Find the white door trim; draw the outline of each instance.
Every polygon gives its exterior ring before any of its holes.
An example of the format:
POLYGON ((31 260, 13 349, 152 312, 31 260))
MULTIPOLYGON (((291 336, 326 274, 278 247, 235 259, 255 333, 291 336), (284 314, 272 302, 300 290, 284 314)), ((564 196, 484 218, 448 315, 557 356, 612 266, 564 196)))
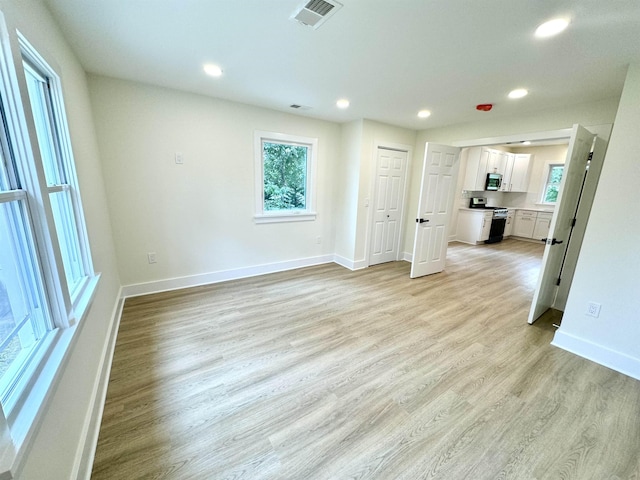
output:
POLYGON ((369 255, 371 246, 371 242, 373 221, 373 210, 371 207, 375 201, 375 184, 377 172, 377 165, 378 149, 384 149, 393 150, 407 153, 407 160, 403 188, 401 214, 401 227, 399 231, 397 260, 402 260, 406 221, 406 205, 408 201, 409 190, 408 186, 414 147, 409 145, 376 140, 373 146, 372 159, 370 167, 369 198, 366 229, 365 246, 366 266, 370 265, 369 255))

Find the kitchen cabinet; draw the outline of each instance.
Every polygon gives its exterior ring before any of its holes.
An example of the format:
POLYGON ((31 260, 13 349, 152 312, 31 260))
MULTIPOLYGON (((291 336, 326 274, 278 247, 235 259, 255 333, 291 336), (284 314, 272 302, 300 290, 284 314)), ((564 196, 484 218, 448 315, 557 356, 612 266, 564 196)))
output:
POLYGON ((514 159, 515 155, 510 153, 505 153, 505 163, 503 177, 501 186, 499 191, 510 191, 511 183, 511 177, 513 169, 514 159))
POLYGON ((487 149, 489 153, 487 166, 486 173, 496 173, 504 175, 506 170, 508 153, 502 151, 487 149))
POLYGON ((533 238, 534 230, 537 217, 537 212, 528 210, 517 210, 515 217, 515 220, 513 228, 512 235, 527 238, 533 238))
POLYGON ((466 164, 465 175, 463 185, 463 190, 474 191, 483 191, 485 187, 490 150, 484 147, 474 147, 466 150, 466 164))
POLYGON ((536 219, 533 233, 532 238, 539 240, 547 238, 549 231, 551 221, 553 213, 543 212, 538 212, 536 219))
POLYGON ((532 165, 531 158, 531 154, 507 154, 505 172, 503 178, 503 182, 499 191, 518 192, 527 192, 531 167, 532 165))
POLYGON ((507 215, 504 232, 503 237, 507 237, 512 235, 514 225, 515 217, 515 209, 508 209, 507 211, 507 215))
POLYGON ((510 176, 510 191, 515 192, 527 192, 532 162, 531 161, 531 154, 516 154, 513 159, 513 163, 512 172, 510 176))
MULTIPOLYGON (((485 147, 472 147, 465 150, 466 156, 466 167, 462 190, 471 191, 484 191, 486 182, 487 173, 497 173, 503 175, 503 183, 500 191, 525 191, 528 185, 524 184, 524 190, 521 189, 523 184, 522 173, 525 158, 530 158, 529 154, 515 154, 492 149, 485 147), (511 179, 516 173, 517 183, 513 182, 511 179), (512 184, 517 185, 517 189, 511 188, 512 184)), ((527 174, 526 183, 528 182, 528 171, 529 163, 527 159, 525 173, 527 174)))
POLYGON ((489 236, 493 214, 493 210, 485 210, 479 209, 475 210, 465 209, 460 209, 458 215, 458 219, 456 235, 456 240, 461 242, 475 245, 483 242, 489 238, 489 236))

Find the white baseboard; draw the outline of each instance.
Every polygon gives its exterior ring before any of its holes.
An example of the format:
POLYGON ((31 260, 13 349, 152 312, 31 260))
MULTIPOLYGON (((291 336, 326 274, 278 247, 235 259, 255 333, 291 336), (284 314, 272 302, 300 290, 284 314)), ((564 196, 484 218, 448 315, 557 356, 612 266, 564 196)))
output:
POLYGON ((596 344, 563 332, 560 328, 555 334, 551 344, 557 347, 570 352, 604 366, 636 379, 640 380, 640 359, 629 356, 620 352, 615 351, 601 345, 596 344))
POLYGON ((355 270, 355 262, 346 258, 336 254, 333 259, 334 262, 339 265, 350 270, 355 270))
POLYGON ((334 255, 325 255, 289 261, 254 266, 195 275, 183 277, 179 277, 156 281, 123 286, 122 293, 125 298, 204 285, 239 279, 311 266, 334 262, 334 255))
POLYGON ((413 261, 413 254, 409 252, 403 252, 403 256, 402 259, 410 263, 413 261))
POLYGON ((366 260, 362 259, 364 260, 355 261, 353 270, 357 270, 366 268, 369 266, 367 260, 366 260))
POLYGON ((124 301, 121 287, 116 301, 109 326, 109 334, 101 352, 99 372, 93 387, 91 403, 86 415, 79 446, 74 464, 75 474, 73 478, 86 480, 90 479, 103 414, 113 357, 124 301))

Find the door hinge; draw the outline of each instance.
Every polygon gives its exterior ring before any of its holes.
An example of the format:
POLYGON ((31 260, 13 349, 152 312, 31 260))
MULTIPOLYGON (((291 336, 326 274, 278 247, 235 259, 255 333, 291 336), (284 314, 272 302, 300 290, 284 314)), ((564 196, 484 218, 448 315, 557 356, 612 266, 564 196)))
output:
POLYGON ((577 219, 575 218, 573 218, 571 223, 571 227, 575 227, 576 223, 577 223, 577 219))
POLYGON ((557 282, 556 280, 556 284, 558 287, 561 283, 561 277, 558 277, 557 282))

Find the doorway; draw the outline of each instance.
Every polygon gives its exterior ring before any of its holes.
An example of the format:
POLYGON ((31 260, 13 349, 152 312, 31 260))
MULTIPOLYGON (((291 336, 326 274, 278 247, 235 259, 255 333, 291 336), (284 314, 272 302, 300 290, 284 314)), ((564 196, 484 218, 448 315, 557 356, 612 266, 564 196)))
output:
MULTIPOLYGON (((547 308, 555 306, 556 294, 558 290, 557 285, 549 286, 549 281, 556 269, 561 267, 556 257, 563 258, 556 254, 551 254, 552 247, 564 243, 556 240, 556 231, 562 233, 562 225, 558 224, 558 217, 566 217, 566 211, 575 210, 574 200, 578 199, 567 199, 571 201, 564 201, 565 207, 561 204, 557 204, 552 218, 549 239, 553 237, 554 241, 546 244, 542 268, 536 289, 529 319, 529 323, 533 323, 547 308), (564 211, 563 215, 558 214, 564 211)), ((453 143, 457 147, 490 146, 500 144, 519 144, 524 141, 550 141, 564 139, 570 140, 570 146, 567 158, 571 157, 572 144, 578 140, 587 142, 587 136, 593 141, 598 132, 589 132, 577 124, 572 129, 568 129, 524 135, 483 139, 453 143)), ((600 164, 604 157, 604 149, 599 150, 593 149, 598 156, 600 164)), ((592 198, 584 198, 585 203, 590 207, 592 198)), ((582 238, 577 239, 573 246, 580 245, 582 238)), ((568 240, 562 248, 566 248, 568 240)), ((584 156, 581 152, 578 156, 584 156)), ((414 257, 416 252, 414 246, 414 257)), ((608 137, 608 133, 603 136, 608 137)))

